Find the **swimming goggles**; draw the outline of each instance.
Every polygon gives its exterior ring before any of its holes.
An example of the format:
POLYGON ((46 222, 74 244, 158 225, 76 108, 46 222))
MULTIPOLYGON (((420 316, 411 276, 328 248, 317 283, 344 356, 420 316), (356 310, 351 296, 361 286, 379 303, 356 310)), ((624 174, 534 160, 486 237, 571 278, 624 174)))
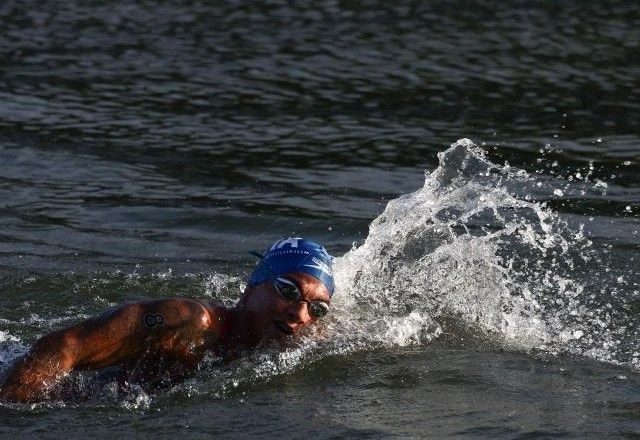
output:
POLYGON ((309 312, 311 316, 318 318, 324 317, 329 311, 329 305, 323 301, 310 301, 302 297, 302 294, 296 284, 289 280, 281 277, 276 277, 273 283, 274 287, 283 298, 288 301, 302 301, 307 303, 309 312))

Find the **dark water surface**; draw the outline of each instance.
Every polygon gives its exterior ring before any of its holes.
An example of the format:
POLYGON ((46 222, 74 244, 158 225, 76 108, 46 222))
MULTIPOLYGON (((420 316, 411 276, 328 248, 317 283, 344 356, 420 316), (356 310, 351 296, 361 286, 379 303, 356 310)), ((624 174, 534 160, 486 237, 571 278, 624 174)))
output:
POLYGON ((227 369, 206 368, 195 378, 166 392, 152 393, 135 389, 123 396, 84 377, 71 378, 69 387, 80 390, 81 399, 28 406, 0 405, 0 436, 11 438, 169 438, 252 437, 471 438, 640 438, 640 272, 637 267, 640 247, 640 9, 634 1, 554 2, 533 6, 526 2, 385 2, 185 1, 39 2, 0 1, 0 366, 2 370, 40 335, 127 300, 178 295, 204 297, 233 304, 254 262, 246 251, 261 249, 279 237, 296 234, 322 241, 335 256, 339 288, 330 318, 282 352, 268 350, 227 369))

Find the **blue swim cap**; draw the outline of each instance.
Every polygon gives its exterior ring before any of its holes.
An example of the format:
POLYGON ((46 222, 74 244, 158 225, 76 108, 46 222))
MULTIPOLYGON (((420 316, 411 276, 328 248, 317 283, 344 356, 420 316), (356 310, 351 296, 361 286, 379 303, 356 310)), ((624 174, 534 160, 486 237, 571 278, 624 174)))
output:
POLYGON ((322 282, 332 296, 335 289, 332 270, 332 257, 322 245, 309 240, 295 237, 283 239, 276 242, 262 255, 252 252, 261 259, 249 278, 248 285, 254 286, 273 279, 283 274, 296 272, 310 274, 322 282))

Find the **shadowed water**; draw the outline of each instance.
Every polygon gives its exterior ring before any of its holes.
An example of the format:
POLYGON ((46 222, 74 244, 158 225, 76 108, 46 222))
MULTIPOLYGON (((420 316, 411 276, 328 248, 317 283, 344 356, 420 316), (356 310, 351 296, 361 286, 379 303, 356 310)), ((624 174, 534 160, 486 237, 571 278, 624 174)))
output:
POLYGON ((634 2, 527 4, 393 2, 193 2, 177 1, 53 2, 7 1, 0 5, 0 369, 23 352, 40 334, 97 313, 124 300, 190 295, 233 304, 255 262, 248 254, 285 235, 298 234, 323 242, 335 256, 338 290, 329 319, 282 347, 266 347, 239 363, 219 369, 211 359, 194 378, 167 391, 132 389, 123 395, 89 374, 70 377, 65 385, 75 398, 27 407, 4 405, 0 408, 0 434, 13 438, 103 438, 121 434, 131 438, 300 436, 383 438, 615 438, 640 436, 637 419, 639 351, 638 340, 640 226, 638 52, 640 14, 634 2))

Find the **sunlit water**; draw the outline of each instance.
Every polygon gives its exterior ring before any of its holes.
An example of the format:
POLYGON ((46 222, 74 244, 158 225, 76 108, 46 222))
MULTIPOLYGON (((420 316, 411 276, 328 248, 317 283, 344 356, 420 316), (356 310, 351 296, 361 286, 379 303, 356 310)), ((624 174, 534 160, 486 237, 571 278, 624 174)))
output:
POLYGON ((0 435, 13 438, 161 437, 253 437, 474 438, 595 438, 640 436, 639 270, 640 208, 637 65, 640 18, 634 4, 511 6, 438 7, 422 3, 370 4, 260 2, 255 4, 122 1, 103 6, 66 2, 55 8, 27 2, 0 4, 0 369, 25 352, 38 335, 100 312, 123 301, 171 296, 193 296, 233 305, 255 261, 246 252, 261 249, 279 237, 294 234, 322 241, 334 255, 338 288, 330 315, 320 324, 282 345, 262 347, 246 359, 221 367, 217 359, 207 359, 194 377, 167 390, 118 389, 106 378, 89 374, 71 375, 62 386, 65 398, 34 405, 1 405, 0 435))

